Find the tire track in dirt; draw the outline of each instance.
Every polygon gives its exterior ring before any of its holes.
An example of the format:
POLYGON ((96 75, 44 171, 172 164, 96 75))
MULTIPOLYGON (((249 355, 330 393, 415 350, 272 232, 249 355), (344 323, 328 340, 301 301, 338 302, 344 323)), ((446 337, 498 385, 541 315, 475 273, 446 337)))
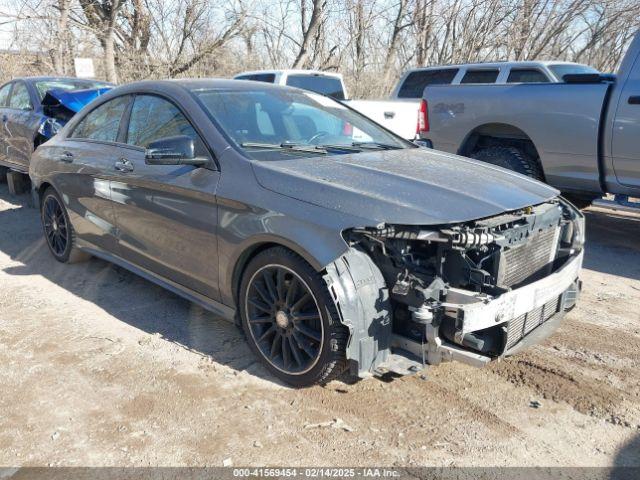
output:
MULTIPOLYGON (((516 386, 525 386, 533 389, 545 399, 569 404, 573 409, 581 413, 606 420, 612 423, 631 427, 638 423, 624 405, 629 395, 624 393, 631 391, 625 385, 624 390, 613 384, 608 377, 612 370, 602 366, 606 371, 597 376, 589 371, 595 367, 588 364, 581 358, 564 358, 553 355, 553 350, 548 350, 549 354, 541 354, 539 349, 535 350, 490 366, 491 371, 516 386)), ((629 372, 632 379, 637 373, 629 372)), ((620 372, 616 376, 620 379, 620 372)))

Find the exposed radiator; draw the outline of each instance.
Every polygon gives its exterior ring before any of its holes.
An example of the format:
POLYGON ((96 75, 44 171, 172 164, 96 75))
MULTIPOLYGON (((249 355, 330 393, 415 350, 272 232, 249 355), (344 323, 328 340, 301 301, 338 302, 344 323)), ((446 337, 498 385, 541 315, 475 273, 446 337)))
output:
POLYGON ((526 281, 533 281, 549 274, 551 269, 551 264, 555 258, 557 247, 559 228, 549 228, 533 234, 526 243, 505 250, 502 255, 498 279, 499 285, 510 287, 516 287, 526 281))
POLYGON ((533 330, 551 318, 558 311, 560 300, 559 296, 540 307, 516 318, 509 322, 507 326, 507 338, 505 350, 510 349, 533 330))

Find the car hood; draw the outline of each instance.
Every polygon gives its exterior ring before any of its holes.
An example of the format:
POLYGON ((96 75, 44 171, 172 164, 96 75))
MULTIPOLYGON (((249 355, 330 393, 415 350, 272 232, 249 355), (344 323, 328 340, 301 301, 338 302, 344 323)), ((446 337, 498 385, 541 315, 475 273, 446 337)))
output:
POLYGON ((541 203, 558 195, 558 191, 540 182, 516 173, 481 162, 433 150, 407 148, 409 149, 366 152, 356 154, 290 158, 273 161, 253 161, 253 167, 258 181, 263 187, 289 197, 360 218, 372 225, 382 223, 416 225, 435 225, 470 221, 541 203))
POLYGON ((41 103, 46 108, 53 109, 63 107, 71 112, 76 113, 97 97, 109 91, 113 87, 103 87, 99 88, 76 90, 69 90, 57 88, 48 90, 45 94, 41 103))

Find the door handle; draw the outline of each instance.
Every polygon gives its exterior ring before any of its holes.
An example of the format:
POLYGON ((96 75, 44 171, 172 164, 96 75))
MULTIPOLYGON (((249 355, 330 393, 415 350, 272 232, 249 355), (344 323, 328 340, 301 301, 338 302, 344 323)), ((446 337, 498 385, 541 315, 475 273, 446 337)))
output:
POLYGON ((57 160, 67 163, 72 163, 74 159, 74 157, 72 153, 68 151, 64 151, 64 152, 56 157, 57 160))
POLYGON ((130 172, 134 170, 134 168, 133 163, 129 160, 125 158, 121 158, 115 162, 114 168, 118 171, 123 172, 130 172))
POLYGON ((385 119, 393 119, 395 116, 395 112, 391 111, 387 111, 383 113, 385 119))
POLYGON ((628 104, 635 105, 640 105, 640 95, 636 96, 630 96, 628 99, 628 104))

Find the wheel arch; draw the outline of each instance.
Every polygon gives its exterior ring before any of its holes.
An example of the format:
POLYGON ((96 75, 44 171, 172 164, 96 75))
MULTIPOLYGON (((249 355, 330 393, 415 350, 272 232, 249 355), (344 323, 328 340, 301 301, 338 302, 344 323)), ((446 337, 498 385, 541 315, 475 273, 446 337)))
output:
POLYGON ((518 127, 510 124, 496 122, 494 123, 488 123, 480 125, 475 128, 466 136, 459 149, 457 154, 468 156, 478 148, 483 146, 488 142, 492 142, 496 144, 513 145, 521 145, 525 144, 531 149, 529 153, 533 152, 538 160, 540 160, 540 155, 539 150, 532 139, 525 131, 518 127))
POLYGON ((298 244, 282 237, 272 236, 261 236, 254 239, 242 248, 233 263, 233 267, 231 270, 230 282, 232 299, 236 307, 238 306, 238 297, 243 274, 247 266, 252 259, 260 253, 270 248, 281 247, 288 249, 303 258, 314 269, 318 272, 322 272, 325 266, 317 258, 304 248, 298 244))
POLYGON ((57 191, 53 185, 53 184, 47 181, 43 181, 38 184, 39 185, 34 185, 34 191, 37 195, 38 202, 38 206, 41 203, 44 192, 50 187, 57 191))

